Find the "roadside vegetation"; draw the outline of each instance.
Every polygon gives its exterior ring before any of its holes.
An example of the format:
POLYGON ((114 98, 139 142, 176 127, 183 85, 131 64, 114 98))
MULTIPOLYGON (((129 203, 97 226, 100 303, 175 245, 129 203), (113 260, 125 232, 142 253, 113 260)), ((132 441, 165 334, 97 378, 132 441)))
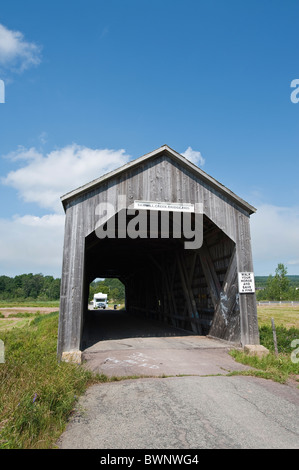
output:
POLYGON ((5 449, 51 448, 63 430, 77 399, 85 390, 88 385, 99 379, 78 365, 67 363, 58 363, 56 355, 57 340, 58 312, 35 316, 30 323, 21 328, 14 328, 0 332, 0 338, 3 342, 5 347, 5 362, 0 364, 0 448, 5 449))
POLYGON ((243 375, 252 375, 274 380, 281 383, 286 383, 289 378, 297 382, 299 388, 299 306, 283 305, 274 305, 258 306, 258 318, 260 338, 260 343, 270 351, 268 355, 262 358, 251 356, 241 351, 234 350, 230 353, 237 361, 250 366, 256 369, 242 372, 243 375), (275 327, 277 342, 278 356, 275 351, 271 318, 273 318, 275 327), (297 340, 294 347, 291 342, 297 340))

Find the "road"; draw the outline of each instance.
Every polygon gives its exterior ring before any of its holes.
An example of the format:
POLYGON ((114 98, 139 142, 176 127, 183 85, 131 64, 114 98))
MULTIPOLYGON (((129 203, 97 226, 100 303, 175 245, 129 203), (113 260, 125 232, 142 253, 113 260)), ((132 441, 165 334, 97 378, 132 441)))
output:
POLYGON ((130 325, 129 317, 115 314, 109 321, 107 313, 102 315, 102 341, 96 342, 95 324, 91 330, 93 338, 88 344, 85 354, 87 368, 110 375, 144 374, 153 376, 94 385, 79 400, 77 409, 57 444, 60 449, 257 449, 265 448, 299 449, 299 388, 252 377, 226 375, 232 370, 242 370, 246 368, 232 359, 223 343, 192 335, 181 334, 175 329, 159 329, 157 323, 142 330, 140 322, 132 321, 136 329, 131 330, 131 338, 125 331, 125 324, 130 325), (160 377, 162 374, 170 375, 183 374, 183 376, 160 377), (109 330, 108 324, 117 326, 109 330))
POLYGON ((77 411, 69 424, 66 432, 62 435, 58 445, 62 449, 243 449, 299 449, 299 404, 298 391, 287 386, 252 377, 230 376, 232 377, 219 376, 209 377, 187 376, 181 377, 140 379, 102 384, 92 386, 80 400, 77 411))

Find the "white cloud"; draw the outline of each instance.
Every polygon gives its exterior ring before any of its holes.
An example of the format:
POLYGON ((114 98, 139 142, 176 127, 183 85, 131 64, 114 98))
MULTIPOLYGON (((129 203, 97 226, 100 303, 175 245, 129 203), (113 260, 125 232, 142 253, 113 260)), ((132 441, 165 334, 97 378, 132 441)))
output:
POLYGON ((288 261, 289 266, 290 265, 293 265, 298 266, 299 269, 299 258, 297 259, 292 259, 288 261))
POLYGON ((130 157, 126 154, 124 150, 94 149, 73 144, 44 155, 34 148, 26 149, 20 146, 17 151, 9 153, 6 157, 15 160, 24 161, 25 163, 22 167, 9 173, 6 177, 1 182, 14 188, 18 191, 20 197, 26 202, 36 202, 40 207, 50 209, 58 214, 61 210, 60 196, 111 171, 128 162, 130 157))
POLYGON ((193 150, 190 146, 182 153, 182 155, 193 163, 199 166, 203 166, 205 162, 205 159, 202 157, 201 152, 193 150))
POLYGON ((1 274, 13 276, 17 274, 30 272, 37 273, 50 274, 61 277, 62 252, 65 218, 60 198, 65 193, 93 180, 110 171, 128 162, 130 158, 124 150, 92 149, 75 144, 44 154, 34 148, 21 147, 5 156, 22 166, 18 169, 10 172, 1 182, 16 189, 24 202, 33 202, 51 213, 42 217, 32 215, 16 216, 11 219, 0 219, 0 258, 1 274))
POLYGON ((29 67, 40 64, 41 58, 41 47, 34 43, 26 41, 23 34, 20 32, 11 30, 0 23, 0 67, 13 71, 22 72, 29 67))
POLYGON ((64 227, 64 215, 53 214, 39 217, 28 215, 11 219, 0 219, 0 231, 1 235, 0 244, 0 256, 1 274, 12 276, 19 274, 32 272, 37 273, 41 272, 45 275, 53 275, 56 277, 61 277, 62 256, 64 227))
MULTIPOLYGON (((0 258, 1 272, 10 275, 25 272, 41 272, 45 274, 61 275, 62 250, 64 227, 64 216, 60 200, 60 196, 128 162, 130 158, 124 150, 92 149, 74 144, 44 154, 34 148, 20 148, 6 156, 21 165, 19 169, 10 172, 1 182, 15 188, 24 202, 34 202, 41 207, 48 209, 50 213, 42 217, 31 215, 10 219, 0 219, 0 258)), ((299 206, 289 207, 281 207, 268 204, 258 204, 257 213, 251 216, 251 232, 255 274, 260 275, 274 274, 277 264, 281 262, 287 266, 289 274, 299 274, 299 206)), ((185 153, 186 158, 195 158, 197 163, 201 157, 200 152, 195 152, 189 147, 185 153)))
POLYGON ((287 266, 289 274, 299 274, 299 206, 289 207, 281 207, 268 204, 264 204, 257 207, 257 213, 251 216, 251 229, 254 265, 256 274, 265 275, 274 274, 278 263, 283 263, 287 266))

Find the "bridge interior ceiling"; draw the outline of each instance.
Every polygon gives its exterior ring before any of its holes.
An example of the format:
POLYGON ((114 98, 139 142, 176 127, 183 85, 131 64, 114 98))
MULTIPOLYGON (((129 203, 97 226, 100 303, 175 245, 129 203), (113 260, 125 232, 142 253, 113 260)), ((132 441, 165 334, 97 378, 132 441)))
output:
MULTIPOLYGON (((184 238, 174 238, 171 232, 169 238, 161 238, 160 231, 157 238, 151 238, 149 234, 146 238, 109 238, 99 239, 94 232, 86 238, 85 249, 85 282, 86 286, 96 278, 115 277, 120 279, 124 283, 126 290, 126 310, 133 314, 145 315, 154 319, 168 323, 173 326, 191 331, 195 334, 209 334, 218 307, 220 302, 221 292, 227 279, 229 270, 235 250, 235 243, 204 214, 203 219, 203 246, 198 249, 184 249, 184 238)), ((235 304, 230 306, 232 312, 237 313, 235 304)))

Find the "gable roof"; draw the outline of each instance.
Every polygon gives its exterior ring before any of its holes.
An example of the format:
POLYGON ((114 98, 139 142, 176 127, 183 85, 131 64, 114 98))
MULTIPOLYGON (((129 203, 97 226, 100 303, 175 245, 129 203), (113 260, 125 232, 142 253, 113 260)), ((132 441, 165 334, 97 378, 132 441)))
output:
POLYGON ((72 191, 67 193, 60 198, 65 209, 68 201, 94 189, 110 179, 151 159, 161 155, 166 155, 178 163, 183 167, 195 174, 195 176, 199 177, 206 183, 218 191, 239 206, 251 214, 257 211, 256 209, 208 174, 194 164, 182 155, 172 149, 167 145, 163 145, 157 149, 125 164, 118 168, 72 191))

